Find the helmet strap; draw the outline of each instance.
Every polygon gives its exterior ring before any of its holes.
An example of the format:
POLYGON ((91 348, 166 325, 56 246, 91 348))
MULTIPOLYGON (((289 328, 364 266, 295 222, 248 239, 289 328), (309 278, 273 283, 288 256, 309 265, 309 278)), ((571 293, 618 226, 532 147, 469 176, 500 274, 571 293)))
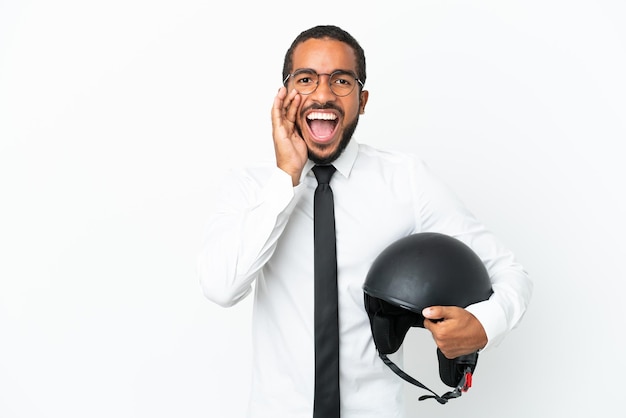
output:
POLYGON ((435 399, 441 404, 446 404, 450 398, 451 399, 459 397, 471 387, 472 377, 472 368, 468 365, 464 370, 463 376, 457 386, 451 391, 447 392, 440 396, 430 389, 403 371, 384 354, 379 352, 379 356, 388 367, 404 380, 431 393, 433 395, 424 395, 418 398, 421 401, 427 399, 435 399))

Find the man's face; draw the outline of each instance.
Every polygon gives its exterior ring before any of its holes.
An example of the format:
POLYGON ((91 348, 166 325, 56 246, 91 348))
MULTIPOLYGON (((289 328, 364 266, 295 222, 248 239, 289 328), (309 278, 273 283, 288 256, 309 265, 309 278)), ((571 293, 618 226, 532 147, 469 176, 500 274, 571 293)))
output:
MULTIPOLYGON (((332 162, 339 156, 350 140, 358 122, 358 118, 364 111, 368 96, 368 91, 360 91, 359 86, 355 86, 354 90, 346 96, 340 97, 334 94, 329 88, 329 75, 320 75, 318 88, 313 93, 306 95, 301 95, 302 99, 297 115, 296 123, 301 135, 307 146, 310 159, 319 164, 326 164, 332 162)), ((311 69, 320 74, 330 74, 338 70, 344 70, 356 74, 356 58, 354 52, 350 46, 342 42, 328 39, 310 39, 298 45, 293 52, 293 64, 292 73, 300 69, 311 69)), ((294 89, 293 79, 289 78, 287 86, 288 90, 294 89)))

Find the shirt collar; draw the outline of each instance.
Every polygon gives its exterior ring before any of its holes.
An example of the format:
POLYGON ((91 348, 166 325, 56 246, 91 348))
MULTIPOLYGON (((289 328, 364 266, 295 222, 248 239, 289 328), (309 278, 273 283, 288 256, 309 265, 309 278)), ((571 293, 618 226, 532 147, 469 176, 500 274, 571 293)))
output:
MULTIPOLYGON (((341 173, 344 177, 348 178, 356 160, 358 153, 359 146, 357 142, 352 138, 342 153, 332 164, 336 168, 337 172, 341 173)), ((302 177, 306 176, 311 170, 315 164, 310 160, 308 159, 302 172, 302 177)))

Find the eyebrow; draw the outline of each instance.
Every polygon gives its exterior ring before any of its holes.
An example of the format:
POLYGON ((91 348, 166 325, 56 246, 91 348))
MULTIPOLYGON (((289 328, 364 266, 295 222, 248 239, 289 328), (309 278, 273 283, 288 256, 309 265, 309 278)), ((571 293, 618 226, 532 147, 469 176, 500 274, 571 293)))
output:
MULTIPOLYGON (((320 74, 325 74, 342 73, 349 74, 357 78, 358 76, 355 71, 344 69, 336 69, 328 73, 322 73, 320 74)), ((294 70, 291 74, 295 74, 301 72, 309 72, 319 74, 317 71, 311 68, 299 68, 294 70)))

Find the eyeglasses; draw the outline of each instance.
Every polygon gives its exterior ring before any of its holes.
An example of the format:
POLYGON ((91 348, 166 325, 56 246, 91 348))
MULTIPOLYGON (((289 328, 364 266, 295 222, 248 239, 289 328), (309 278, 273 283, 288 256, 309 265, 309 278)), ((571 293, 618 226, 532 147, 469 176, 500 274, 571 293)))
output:
POLYGON ((329 74, 319 74, 311 69, 300 69, 289 75, 283 80, 283 84, 286 84, 289 78, 293 79, 295 88, 300 94, 304 95, 313 94, 319 85, 320 76, 324 75, 328 76, 329 87, 333 94, 340 97, 349 95, 354 89, 358 82, 363 87, 363 82, 357 78, 353 73, 343 70, 337 70, 329 74))

